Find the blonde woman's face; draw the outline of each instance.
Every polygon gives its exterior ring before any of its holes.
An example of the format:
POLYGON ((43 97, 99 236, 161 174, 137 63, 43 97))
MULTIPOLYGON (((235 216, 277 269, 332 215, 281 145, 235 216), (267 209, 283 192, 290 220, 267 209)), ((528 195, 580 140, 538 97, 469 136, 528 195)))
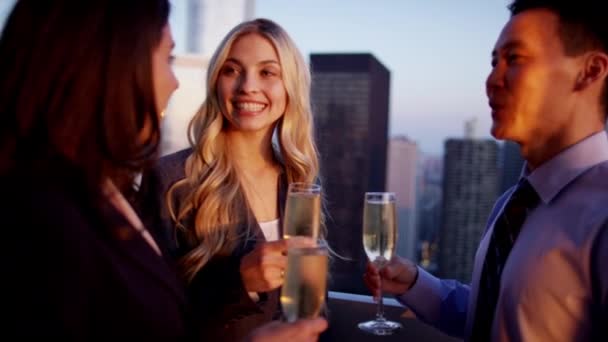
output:
POLYGON ((248 131, 262 131, 272 129, 277 120, 284 114, 287 103, 287 96, 282 77, 282 71, 279 59, 273 45, 265 38, 255 33, 251 33, 240 37, 234 42, 225 61, 220 70, 217 83, 217 88, 222 112, 230 123, 233 129, 248 131))

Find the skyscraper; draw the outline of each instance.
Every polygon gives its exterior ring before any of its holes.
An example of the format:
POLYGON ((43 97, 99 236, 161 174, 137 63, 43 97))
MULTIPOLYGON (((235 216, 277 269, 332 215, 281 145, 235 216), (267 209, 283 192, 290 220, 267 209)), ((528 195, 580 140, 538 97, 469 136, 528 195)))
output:
POLYGON ((457 279, 464 282, 469 282, 473 266, 474 256, 485 227, 489 214, 498 195, 499 184, 498 169, 498 145, 494 140, 465 138, 466 139, 448 139, 445 144, 443 187, 443 203, 441 228, 439 238, 439 273, 442 277, 457 279))
POLYGON ((442 199, 442 189, 443 159, 435 156, 423 155, 419 175, 420 173, 417 195, 417 236, 420 248, 419 254, 418 264, 435 275, 437 271, 437 247, 441 221, 442 199))
POLYGON ((187 35, 186 39, 187 43, 187 52, 199 54, 210 57, 220 43, 222 38, 235 26, 243 21, 253 19, 255 4, 255 0, 187 0, 187 35))
POLYGON ((501 166, 501 194, 517 183, 524 164, 524 160, 521 154, 519 146, 517 143, 506 140, 502 147, 501 166))
POLYGON ((1 33, 4 27, 5 22, 16 2, 16 0, 2 0, 4 1, 0 1, 0 33, 1 33))
POLYGON ((417 233, 416 230, 416 208, 418 148, 417 144, 403 135, 389 139, 388 151, 387 190, 396 194, 397 220, 399 232, 399 237, 397 245, 397 251, 399 255, 412 260, 416 260, 417 233))
POLYGON ((176 55, 173 65, 174 72, 179 82, 179 88, 174 92, 166 109, 162 124, 162 132, 161 155, 168 154, 182 149, 189 146, 187 131, 188 124, 205 99, 206 89, 205 79, 208 63, 208 59, 200 55, 187 54, 176 55))
POLYGON ((365 191, 384 191, 386 186, 387 135, 388 127, 389 85, 390 74, 387 68, 383 65, 371 54, 312 54, 310 58, 313 72, 312 94, 313 110, 315 117, 317 141, 321 157, 321 171, 329 216, 327 223, 329 244, 341 257, 334 258, 330 286, 331 290, 359 293, 367 293, 360 278, 367 260, 362 244, 362 217, 365 191))

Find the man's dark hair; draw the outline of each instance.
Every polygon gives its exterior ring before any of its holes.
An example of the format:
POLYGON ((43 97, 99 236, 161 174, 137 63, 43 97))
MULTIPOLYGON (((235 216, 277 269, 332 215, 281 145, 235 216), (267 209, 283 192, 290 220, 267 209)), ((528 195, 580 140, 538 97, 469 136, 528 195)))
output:
MULTIPOLYGON (((508 6, 512 17, 524 11, 534 9, 547 9, 557 14, 560 20, 559 35, 562 41, 566 55, 573 56, 579 55, 590 50, 600 50, 608 54, 608 11, 607 0, 515 0, 508 6)), ((608 78, 604 84, 602 103, 605 112, 608 112, 608 78)))
POLYGON ((0 39, 0 155, 0 174, 21 169, 38 169, 43 172, 58 160, 65 161, 78 170, 92 188, 99 188, 104 179, 112 179, 121 189, 126 190, 137 170, 155 160, 160 139, 159 118, 154 91, 152 71, 152 53, 161 41, 163 29, 167 23, 169 12, 169 0, 55 0, 51 1, 19 0, 8 18, 0 39))

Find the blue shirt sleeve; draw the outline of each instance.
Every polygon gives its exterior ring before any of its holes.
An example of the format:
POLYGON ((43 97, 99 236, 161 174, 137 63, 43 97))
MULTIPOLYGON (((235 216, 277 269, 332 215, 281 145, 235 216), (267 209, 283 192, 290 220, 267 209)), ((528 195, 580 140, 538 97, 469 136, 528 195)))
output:
POLYGON ((469 286, 454 280, 443 280, 435 277, 418 266, 419 275, 416 282, 411 289, 401 296, 397 296, 397 300, 412 310, 422 321, 435 327, 447 334, 456 337, 462 338, 464 337, 470 289, 469 286))

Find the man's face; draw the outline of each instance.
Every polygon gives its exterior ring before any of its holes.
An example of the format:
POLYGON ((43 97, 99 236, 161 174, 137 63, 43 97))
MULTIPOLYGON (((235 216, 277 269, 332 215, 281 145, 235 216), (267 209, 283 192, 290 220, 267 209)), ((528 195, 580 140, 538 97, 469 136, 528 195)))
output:
POLYGON ((486 81, 486 90, 492 112, 493 125, 491 131, 492 135, 498 139, 505 139, 515 141, 521 144, 523 148, 551 143, 565 133, 574 116, 574 97, 576 78, 580 68, 580 58, 566 56, 559 34, 559 18, 554 12, 542 9, 526 10, 513 16, 503 29, 496 43, 492 56, 492 70, 486 81))

